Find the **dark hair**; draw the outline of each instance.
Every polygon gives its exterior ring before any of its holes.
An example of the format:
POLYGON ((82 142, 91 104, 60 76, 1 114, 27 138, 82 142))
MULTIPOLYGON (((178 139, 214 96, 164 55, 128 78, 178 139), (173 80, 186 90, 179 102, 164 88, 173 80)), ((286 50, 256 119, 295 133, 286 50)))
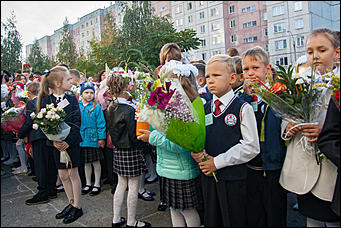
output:
POLYGON ((30 73, 30 71, 28 70, 24 70, 23 73, 30 73))
POLYGON ((22 70, 19 69, 14 72, 16 73, 20 73, 21 75, 22 71, 22 70))
POLYGON ((42 75, 41 72, 37 71, 32 74, 36 74, 40 76, 42 75))
POLYGON ((63 63, 60 63, 55 66, 61 66, 66 67, 69 71, 69 66, 68 65, 63 63))
POLYGON ((191 64, 198 63, 206 65, 205 61, 200 59, 196 59, 192 60, 188 63, 191 64))
POLYGON ((198 69, 198 73, 197 77, 204 77, 205 79, 205 64, 199 63, 192 63, 192 65, 193 65, 198 69))
POLYGON ((1 72, 1 82, 3 77, 4 79, 5 77, 5 81, 8 82, 9 81, 9 77, 11 77, 10 73, 8 71, 4 70, 2 71, 1 72))
POLYGON ((25 77, 25 79, 26 79, 25 75, 21 74, 19 74, 15 77, 15 81, 20 81, 21 77, 25 77))
POLYGON ((232 47, 230 48, 228 48, 226 54, 230 56, 230 57, 239 56, 239 53, 237 49, 232 47))
POLYGON ((80 78, 80 74, 78 70, 74 69, 70 69, 69 71, 71 75, 72 74, 78 78, 80 78))
POLYGON ((101 82, 101 76, 105 71, 106 70, 102 70, 98 73, 97 78, 97 82, 101 82))

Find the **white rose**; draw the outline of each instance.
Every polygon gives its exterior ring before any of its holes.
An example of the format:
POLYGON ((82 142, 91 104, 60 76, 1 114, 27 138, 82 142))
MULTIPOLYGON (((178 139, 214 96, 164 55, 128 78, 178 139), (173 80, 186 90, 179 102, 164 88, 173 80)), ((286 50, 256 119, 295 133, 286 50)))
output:
POLYGON ((49 115, 52 115, 52 113, 53 112, 49 111, 48 110, 47 115, 51 116, 49 115))
POLYGON ((42 117, 43 119, 43 115, 40 111, 40 113, 38 113, 37 118, 41 119, 42 117))
POLYGON ((30 116, 33 120, 36 116, 36 115, 33 111, 30 115, 30 116))
POLYGON ((32 127, 35 131, 36 130, 38 129, 38 125, 37 124, 33 124, 32 127))
POLYGON ((46 113, 46 108, 43 108, 43 110, 42 108, 40 112, 42 113, 46 113))
POLYGON ((55 120, 56 118, 57 120, 61 118, 60 117, 57 113, 55 116, 55 120))

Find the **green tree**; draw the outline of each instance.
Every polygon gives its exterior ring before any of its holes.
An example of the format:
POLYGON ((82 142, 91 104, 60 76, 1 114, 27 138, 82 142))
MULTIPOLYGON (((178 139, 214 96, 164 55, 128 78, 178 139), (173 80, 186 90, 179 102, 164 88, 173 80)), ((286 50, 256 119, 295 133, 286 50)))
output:
POLYGON ((35 40, 32 46, 32 49, 30 54, 27 59, 30 64, 32 68, 32 71, 38 71, 42 72, 47 69, 50 69, 51 67, 51 62, 47 56, 43 54, 41 49, 37 40, 35 40))
POLYGON ((7 23, 5 23, 1 22, 2 26, 1 39, 1 68, 2 70, 6 70, 12 73, 14 73, 16 69, 21 69, 22 53, 22 49, 23 45, 21 42, 21 36, 17 29, 16 24, 17 23, 16 18, 13 11, 11 11, 11 16, 7 19, 7 23))
POLYGON ((63 24, 64 24, 63 29, 63 38, 60 40, 59 45, 59 49, 57 55, 57 60, 61 63, 67 64, 70 68, 74 68, 76 65, 78 55, 77 54, 75 45, 72 37, 70 33, 69 24, 68 19, 66 18, 63 24))

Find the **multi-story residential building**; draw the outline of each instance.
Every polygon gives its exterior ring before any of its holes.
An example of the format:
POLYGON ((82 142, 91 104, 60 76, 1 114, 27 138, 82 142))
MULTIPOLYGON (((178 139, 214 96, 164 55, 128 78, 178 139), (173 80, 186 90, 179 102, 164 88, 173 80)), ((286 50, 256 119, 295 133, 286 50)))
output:
POLYGON ((267 1, 268 35, 269 43, 270 63, 275 64, 288 65, 294 63, 300 56, 305 55, 305 44, 307 37, 311 31, 317 28, 328 28, 334 30, 340 30, 340 2, 338 1, 267 1))
POLYGON ((172 22, 171 1, 151 1, 151 10, 154 15, 162 17, 167 15, 169 16, 168 18, 170 22, 172 22))
POLYGON ((171 1, 172 11, 172 16, 175 28, 179 31, 188 28, 192 28, 196 30, 197 36, 201 41, 200 49, 194 50, 195 57, 207 61, 212 55, 225 53, 229 47, 233 47, 237 48, 241 55, 248 48, 258 45, 266 49, 267 39, 267 23, 264 19, 264 15, 266 8, 262 1, 171 1))

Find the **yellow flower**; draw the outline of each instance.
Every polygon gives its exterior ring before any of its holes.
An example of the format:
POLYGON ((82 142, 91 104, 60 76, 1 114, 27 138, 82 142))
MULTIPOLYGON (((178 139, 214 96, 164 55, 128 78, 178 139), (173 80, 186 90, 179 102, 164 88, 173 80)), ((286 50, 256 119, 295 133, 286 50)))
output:
POLYGON ((28 91, 24 91, 24 94, 27 95, 28 91))
POLYGON ((162 87, 162 83, 161 83, 160 79, 156 79, 158 80, 154 81, 153 86, 153 88, 162 87))

